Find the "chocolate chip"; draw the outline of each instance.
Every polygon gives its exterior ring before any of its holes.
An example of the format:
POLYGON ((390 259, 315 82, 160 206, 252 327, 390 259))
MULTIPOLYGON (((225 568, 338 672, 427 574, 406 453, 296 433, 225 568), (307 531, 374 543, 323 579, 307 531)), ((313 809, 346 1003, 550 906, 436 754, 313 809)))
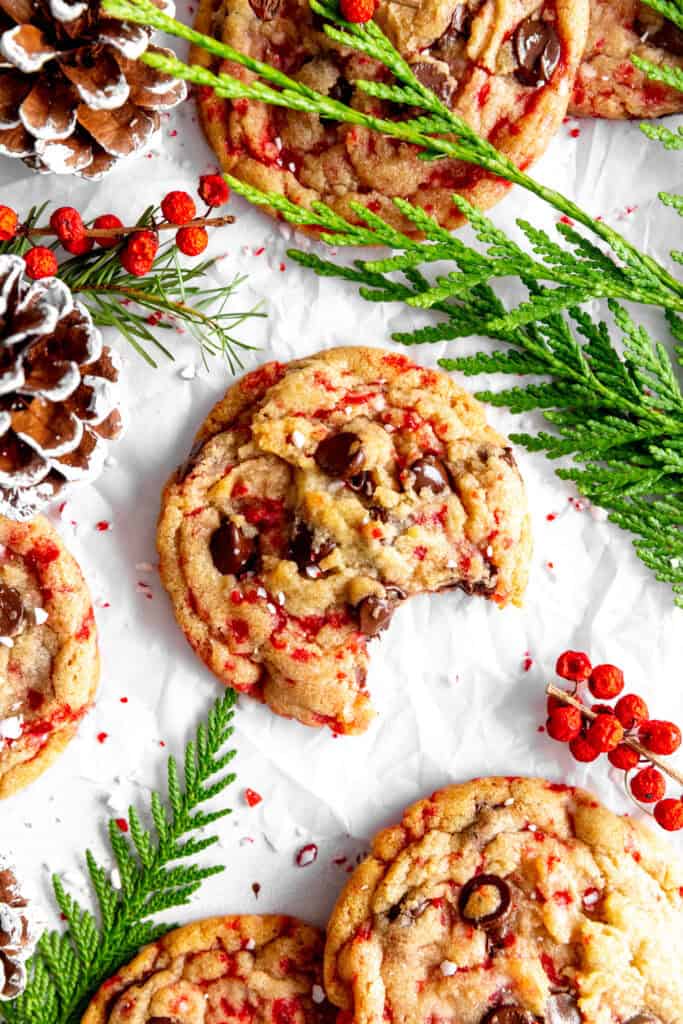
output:
POLYGON ((256 551, 256 544, 254 539, 247 536, 240 528, 230 521, 225 521, 214 531, 209 544, 211 555, 216 569, 223 575, 233 575, 237 576, 245 570, 256 551))
POLYGON ((363 471, 350 478, 346 483, 349 488, 367 498, 372 498, 375 491, 375 484, 371 474, 367 471, 363 471))
POLYGON ((292 536, 290 540, 288 554, 290 559, 295 561, 300 571, 304 572, 317 564, 330 554, 336 546, 332 539, 316 539, 315 534, 306 523, 299 521, 296 525, 292 536))
POLYGON ((514 50, 518 65, 515 74, 518 80, 525 86, 536 87, 549 82, 559 62, 561 55, 560 39, 552 25, 539 19, 529 18, 518 26, 514 36, 514 50))
POLYGON ((445 464, 435 456, 427 455, 417 460, 409 467, 414 476, 413 489, 418 493, 424 489, 430 490, 434 493, 441 493, 449 487, 449 475, 445 464))
POLYGON ((353 96, 354 89, 351 83, 342 75, 340 75, 331 89, 329 93, 329 97, 348 106, 353 96))
POLYGON ((249 0, 249 4, 253 12, 261 21, 268 21, 274 19, 279 13, 281 5, 281 0, 249 0))
POLYGON ((512 1005, 503 1005, 488 1011, 486 1015, 481 1019, 481 1024, 534 1024, 535 1018, 531 1013, 518 1006, 512 1005))
POLYGON ((374 637, 389 626, 397 604, 405 598, 405 594, 399 588, 387 587, 384 596, 370 595, 362 601, 359 607, 359 619, 361 632, 370 637, 374 637))
POLYGON ((366 458, 356 433, 342 432, 327 437, 318 445, 314 457, 315 461, 319 468, 332 477, 349 480, 358 474, 362 469, 366 458))
POLYGON ((493 874, 481 874, 474 877, 463 886, 458 901, 458 907, 461 917, 466 923, 484 927, 488 924, 499 920, 509 911, 511 903, 511 893, 510 888, 506 882, 498 876, 493 874), (467 906, 471 897, 482 888, 495 888, 498 896, 498 906, 492 911, 479 917, 473 916, 467 912, 467 906))
POLYGON ((20 632, 24 619, 24 605, 20 592, 4 583, 0 583, 0 636, 7 637, 15 636, 20 632))
POLYGON ((549 997, 545 1008, 545 1016, 546 1024, 581 1024, 582 1020, 582 1015, 577 1005, 575 998, 569 993, 558 993, 549 997))
POLYGON ((664 18, 661 28, 652 36, 646 41, 668 51, 672 54, 678 56, 683 56, 683 31, 672 22, 664 18))
POLYGON ((176 472, 176 481, 183 482, 197 463, 199 455, 203 448, 205 443, 205 439, 199 439, 194 442, 186 459, 178 468, 176 472))
POLYGON ((438 96, 444 104, 448 105, 452 99, 455 85, 445 69, 431 61, 419 61, 411 64, 411 69, 419 81, 438 96))

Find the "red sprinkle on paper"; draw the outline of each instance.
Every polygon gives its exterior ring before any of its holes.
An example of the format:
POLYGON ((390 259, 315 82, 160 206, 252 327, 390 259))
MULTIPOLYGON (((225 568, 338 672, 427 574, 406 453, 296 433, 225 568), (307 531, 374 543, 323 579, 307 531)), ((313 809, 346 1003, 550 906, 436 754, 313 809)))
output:
POLYGON ((103 731, 97 734, 97 741, 101 744, 103 744, 107 739, 109 734, 103 731))
POLYGON ((317 859, 318 853, 318 848, 316 844, 310 843, 301 848, 296 855, 296 862, 299 867, 307 866, 313 863, 317 859))
POLYGON ((549 513, 546 515, 546 519, 549 523, 550 522, 554 521, 557 517, 557 513, 549 513))
POLYGON ((561 223, 562 223, 569 226, 574 226, 574 222, 567 216, 566 215, 562 215, 559 219, 561 223))
POLYGON ((115 818, 115 823, 119 829, 123 833, 127 833, 129 830, 128 821, 124 818, 115 818))
POLYGON ((526 655, 523 660, 523 668, 525 672, 528 672, 531 668, 533 664, 533 659, 528 655, 526 655))
POLYGON ((244 792, 244 797, 246 802, 248 806, 253 807, 259 804, 263 799, 261 795, 257 792, 251 788, 247 788, 244 792))
POLYGON ((107 520, 102 520, 97 522, 96 527, 97 532, 107 532, 110 528, 110 524, 107 520))
POLYGON ((121 697, 120 700, 121 703, 124 704, 128 703, 128 697, 121 697))
POLYGON ((580 129, 578 128, 572 128, 569 133, 570 137, 575 138, 575 139, 580 137, 581 133, 580 129))

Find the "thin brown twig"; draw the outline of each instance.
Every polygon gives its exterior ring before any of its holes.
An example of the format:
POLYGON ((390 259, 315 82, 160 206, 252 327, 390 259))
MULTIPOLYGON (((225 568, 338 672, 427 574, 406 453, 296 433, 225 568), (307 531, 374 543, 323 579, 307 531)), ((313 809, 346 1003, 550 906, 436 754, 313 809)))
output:
MULTIPOLYGON (((655 765, 671 778, 675 780, 679 785, 683 786, 683 774, 673 768, 663 759, 650 751, 638 741, 626 735, 622 743, 635 751, 643 758, 655 765)), ((588 708, 569 693, 549 683, 546 688, 546 694, 576 708, 587 718, 592 721, 598 717, 597 713, 588 708)))
MULTIPOLYGON (((231 215, 225 215, 221 217, 205 218, 197 218, 184 225, 178 225, 165 221, 156 224, 109 228, 85 228, 85 236, 95 238, 117 237, 146 230, 160 231, 171 230, 177 231, 181 227, 219 227, 234 223, 235 217, 231 215)), ((57 237, 57 233, 50 227, 28 228, 23 235, 28 238, 39 237, 57 237)))

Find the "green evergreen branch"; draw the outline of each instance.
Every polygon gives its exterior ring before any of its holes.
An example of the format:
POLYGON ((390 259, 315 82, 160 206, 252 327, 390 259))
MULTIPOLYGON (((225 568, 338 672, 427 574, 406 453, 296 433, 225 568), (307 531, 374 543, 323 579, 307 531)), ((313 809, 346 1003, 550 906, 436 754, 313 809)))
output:
POLYGON ((223 865, 205 866, 186 862, 216 842, 217 836, 198 837, 192 833, 232 812, 224 807, 206 813, 201 806, 221 793, 234 782, 235 774, 224 774, 236 751, 224 749, 233 733, 232 723, 236 699, 233 691, 227 691, 210 709, 206 723, 199 725, 194 741, 187 743, 184 760, 184 786, 181 785, 175 759, 168 758, 168 790, 166 803, 157 792, 152 792, 149 811, 153 824, 148 830, 134 807, 130 807, 127 822, 128 832, 121 831, 118 820, 108 822, 109 841, 120 877, 120 889, 112 883, 109 871, 99 864, 88 849, 85 859, 98 910, 97 917, 68 894, 57 876, 52 877, 56 902, 66 922, 65 932, 49 931, 42 936, 30 966, 30 980, 25 993, 12 1002, 0 1004, 0 1021, 6 1024, 78 1024, 88 1001, 96 989, 143 945, 162 935, 170 926, 154 923, 155 914, 187 904, 204 880, 224 870, 223 865))

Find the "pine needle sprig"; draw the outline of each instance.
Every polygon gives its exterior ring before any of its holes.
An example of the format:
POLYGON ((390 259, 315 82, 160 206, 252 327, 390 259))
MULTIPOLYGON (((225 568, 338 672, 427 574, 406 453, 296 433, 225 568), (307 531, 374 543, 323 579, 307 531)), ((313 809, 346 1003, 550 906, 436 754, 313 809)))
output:
POLYGON ((7 1024, 77 1024, 93 992, 141 947, 162 935, 172 926, 156 923, 154 917, 164 911, 187 904, 204 880, 224 870, 223 865, 203 866, 192 861, 218 840, 218 836, 197 834, 232 811, 226 806, 206 811, 204 804, 223 793, 236 780, 233 773, 224 774, 236 752, 225 748, 233 733, 232 723, 236 697, 228 690, 210 709, 206 723, 198 726, 194 740, 186 744, 182 783, 175 758, 168 758, 167 800, 153 791, 148 812, 152 827, 146 828, 136 808, 131 806, 122 832, 123 818, 108 823, 108 837, 121 886, 114 886, 110 872, 87 850, 85 857, 98 911, 97 915, 80 905, 65 889, 59 877, 53 876, 54 897, 66 923, 66 931, 48 931, 42 936, 30 966, 30 981, 24 994, 12 1002, 0 1004, 0 1020, 7 1024))
MULTIPOLYGON (((631 58, 633 64, 651 80, 683 92, 683 68, 656 64, 634 53, 631 58)), ((673 130, 663 125, 644 121, 639 127, 650 140, 658 141, 668 150, 683 150, 683 126, 679 126, 677 130, 673 130)), ((643 0, 648 5, 683 31, 683 0, 643 0)))
MULTIPOLYGON (((217 264, 216 258, 185 265, 180 259, 177 247, 171 238, 160 246, 150 273, 143 278, 127 273, 120 260, 120 246, 110 249, 97 249, 65 260, 59 264, 58 275, 89 310, 97 326, 115 328, 152 368, 158 365, 153 355, 155 351, 172 361, 176 359, 171 349, 160 340, 151 328, 167 332, 188 333, 196 340, 205 363, 209 357, 218 355, 224 358, 232 372, 242 366, 241 352, 254 348, 235 335, 238 328, 251 318, 266 316, 256 306, 246 311, 233 311, 228 305, 247 277, 238 275, 224 285, 211 288, 206 287, 207 276, 217 264)), ((0 254, 9 253, 23 256, 46 230, 39 228, 49 204, 32 207, 22 224, 21 232, 12 241, 0 243, 0 254)), ((158 209, 151 205, 139 217, 136 226, 144 230, 158 223, 158 209)), ((57 250, 59 243, 54 239, 50 247, 57 250)))

